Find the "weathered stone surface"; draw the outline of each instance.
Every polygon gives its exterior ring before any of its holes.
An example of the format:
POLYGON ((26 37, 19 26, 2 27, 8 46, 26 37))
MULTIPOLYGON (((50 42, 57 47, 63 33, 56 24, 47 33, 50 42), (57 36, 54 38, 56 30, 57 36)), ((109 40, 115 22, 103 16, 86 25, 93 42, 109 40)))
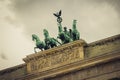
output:
POLYGON ((27 67, 26 69, 26 64, 20 64, 22 65, 15 66, 4 70, 0 71, 0 80, 14 80, 15 78, 23 76, 27 74, 26 71, 27 67))
MULTIPOLYGON (((114 72, 114 74, 112 74, 116 76, 111 76, 110 78, 113 77, 120 77, 116 74, 119 73, 120 69, 120 68, 117 67, 119 67, 120 59, 120 49, 119 51, 108 53, 107 53, 104 55, 97 56, 86 59, 80 60, 82 61, 77 61, 74 63, 72 63, 68 65, 66 65, 52 69, 49 69, 49 70, 37 73, 32 73, 28 75, 24 76, 23 77, 18 79, 19 80, 43 80, 41 79, 46 80, 69 80, 67 79, 72 80, 82 80, 87 79, 85 80, 95 78, 95 80, 98 80, 96 79, 101 80, 99 79, 98 78, 98 77, 111 74, 112 75, 111 73, 114 72), (107 64, 107 66, 103 66, 105 65, 107 64), (77 73, 80 72, 79 74, 77 73), (109 63, 111 64, 108 64, 109 63)), ((106 77, 105 79, 110 79, 108 78, 110 77, 106 77)))
POLYGON ((120 50, 120 34, 115 36, 114 36, 104 39, 91 43, 86 45, 84 49, 85 49, 85 56, 86 58, 90 57, 99 56, 99 55, 108 53, 112 51, 120 50))
POLYGON ((36 72, 40 72, 54 68, 66 65, 71 63, 75 63, 74 62, 82 60, 84 57, 84 52, 83 47, 85 44, 86 43, 82 40, 78 40, 67 44, 65 44, 61 46, 59 46, 55 48, 39 52, 40 53, 29 55, 25 58, 23 59, 26 63, 27 65, 27 69, 28 73, 36 72))
POLYGON ((120 70, 119 64, 120 66, 120 61, 118 60, 114 60, 116 61, 113 61, 101 64, 91 67, 83 69, 76 71, 66 74, 50 78, 44 79, 47 80, 106 80, 117 77, 120 77, 119 74, 120 74, 120 70), (116 69, 116 67, 119 67, 119 68, 116 69))

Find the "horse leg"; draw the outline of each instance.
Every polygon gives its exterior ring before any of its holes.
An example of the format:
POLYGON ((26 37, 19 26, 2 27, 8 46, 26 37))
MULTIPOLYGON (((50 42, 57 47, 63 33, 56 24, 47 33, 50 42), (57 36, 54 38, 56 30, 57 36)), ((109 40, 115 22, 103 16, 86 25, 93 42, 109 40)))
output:
POLYGON ((36 48, 38 47, 34 47, 34 52, 37 53, 36 48))
POLYGON ((55 47, 57 47, 57 44, 55 44, 55 47))
POLYGON ((43 49, 40 50, 43 51, 43 49))

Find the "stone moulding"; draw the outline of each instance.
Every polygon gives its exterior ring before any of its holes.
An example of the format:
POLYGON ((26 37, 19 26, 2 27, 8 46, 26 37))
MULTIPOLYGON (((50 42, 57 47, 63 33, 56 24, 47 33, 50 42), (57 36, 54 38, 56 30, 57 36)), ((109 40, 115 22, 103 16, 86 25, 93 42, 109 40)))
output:
POLYGON ((101 55, 85 59, 80 60, 82 61, 77 61, 73 63, 68 64, 64 66, 62 66, 55 68, 51 69, 41 72, 37 72, 28 74, 22 77, 15 79, 18 80, 44 80, 45 78, 49 78, 54 77, 59 75, 68 73, 73 72, 84 69, 94 66, 101 64, 102 64, 113 61, 118 60, 120 60, 120 50, 116 50, 118 51, 113 51, 105 54, 101 54, 101 55))
POLYGON ((78 41, 74 41, 60 46, 53 48, 51 48, 51 49, 39 52, 37 54, 33 54, 26 56, 27 57, 23 59, 27 65, 27 70, 28 74, 31 73, 41 72, 51 69, 66 65, 72 63, 77 62, 75 61, 79 61, 83 59, 84 59, 84 50, 83 46, 86 44, 84 40, 76 40, 78 41))
POLYGON ((93 46, 93 47, 97 45, 102 45, 113 42, 117 40, 120 40, 120 34, 110 37, 100 40, 93 42, 85 46, 88 47, 93 46))

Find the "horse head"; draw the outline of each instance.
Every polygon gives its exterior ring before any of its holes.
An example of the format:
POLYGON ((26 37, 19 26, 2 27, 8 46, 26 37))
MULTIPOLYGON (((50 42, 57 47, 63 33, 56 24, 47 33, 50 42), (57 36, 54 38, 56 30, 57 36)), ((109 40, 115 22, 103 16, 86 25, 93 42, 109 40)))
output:
POLYGON ((48 38, 49 37, 49 33, 47 29, 45 29, 43 30, 45 38, 48 38))
POLYGON ((34 41, 37 37, 37 35, 33 34, 32 35, 32 40, 34 41))
POLYGON ((76 26, 77 20, 73 20, 73 30, 77 29, 76 28, 76 26))

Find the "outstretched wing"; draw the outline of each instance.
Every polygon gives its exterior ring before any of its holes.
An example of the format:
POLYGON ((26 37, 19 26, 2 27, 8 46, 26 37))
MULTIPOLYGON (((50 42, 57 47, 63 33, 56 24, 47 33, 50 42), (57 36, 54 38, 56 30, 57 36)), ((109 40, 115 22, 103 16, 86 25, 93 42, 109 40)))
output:
POLYGON ((54 13, 52 14, 57 17, 58 17, 58 15, 54 13))
POLYGON ((62 12, 62 11, 60 9, 59 14, 60 17, 62 12))

